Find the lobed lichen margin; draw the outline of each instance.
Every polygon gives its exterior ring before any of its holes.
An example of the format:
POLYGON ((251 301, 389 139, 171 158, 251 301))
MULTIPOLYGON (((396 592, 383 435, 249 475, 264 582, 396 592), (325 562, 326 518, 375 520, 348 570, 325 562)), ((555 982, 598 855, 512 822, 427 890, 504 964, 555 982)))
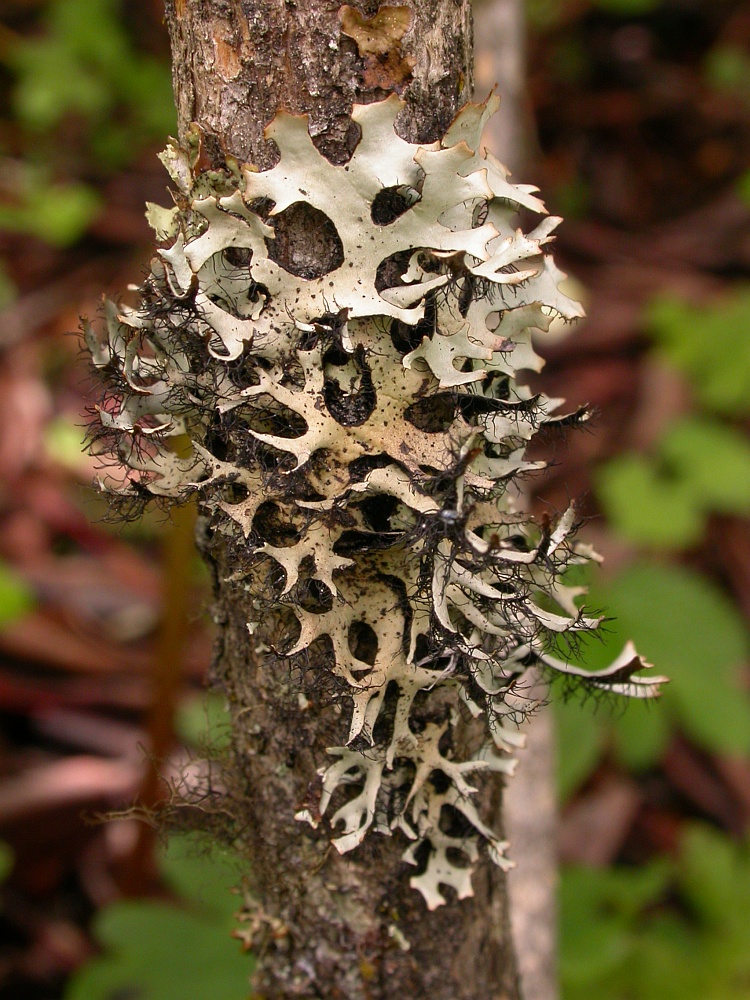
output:
POLYGON ((197 499, 213 530, 235 539, 245 555, 235 577, 255 611, 247 641, 327 678, 326 695, 350 706, 348 737, 320 770, 321 797, 296 815, 316 827, 329 812, 337 851, 352 851, 370 831, 407 837, 404 860, 418 868, 411 881, 431 910, 445 902, 447 886, 461 899, 472 895, 471 876, 483 844, 494 862, 507 868, 506 844, 482 821, 474 801, 480 772, 511 775, 522 720, 532 708, 526 682, 534 666, 589 687, 639 698, 655 695, 662 679, 640 674, 648 666, 629 644, 610 668, 593 673, 572 666, 556 651, 601 623, 578 606, 585 589, 565 583, 567 570, 599 558, 574 538, 576 515, 573 505, 554 523, 536 524, 518 508, 520 477, 542 467, 524 456, 529 442, 547 426, 581 422, 586 413, 557 414, 561 402, 530 391, 517 375, 543 366, 530 340, 556 317, 570 321, 582 312, 559 288, 563 276, 547 251, 557 224, 529 186, 511 184, 506 170, 480 144, 483 126, 496 107, 496 98, 464 107, 441 140, 424 146, 403 141, 395 128, 403 104, 396 96, 352 110, 362 136, 348 164, 331 164, 316 150, 304 117, 279 112, 265 132, 278 146, 279 162, 266 172, 230 161, 225 170, 198 172, 196 156, 171 144, 162 157, 176 187, 174 209, 149 206, 148 217, 162 243, 134 308, 105 303, 103 323, 85 325, 86 342, 107 386, 96 415, 95 447, 129 471, 116 490, 125 501, 197 499), (465 738, 470 719, 484 719, 485 738, 472 749, 465 738), (518 212, 542 218, 528 234, 517 226, 518 212))

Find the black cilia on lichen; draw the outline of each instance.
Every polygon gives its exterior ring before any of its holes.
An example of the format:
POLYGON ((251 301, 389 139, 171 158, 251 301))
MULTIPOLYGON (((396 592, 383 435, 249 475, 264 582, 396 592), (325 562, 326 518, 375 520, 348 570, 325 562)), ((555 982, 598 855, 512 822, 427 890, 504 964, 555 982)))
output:
POLYGON ((406 835, 405 859, 419 866, 412 882, 432 909, 444 902, 441 885, 470 896, 472 869, 483 844, 497 863, 506 867, 505 846, 478 815, 472 781, 480 770, 511 774, 519 723, 530 708, 524 679, 531 667, 578 676, 583 685, 636 697, 653 696, 661 679, 642 675, 646 665, 629 646, 610 668, 591 674, 553 655, 555 637, 596 630, 600 622, 578 607, 583 590, 563 583, 564 571, 598 557, 572 538, 577 520, 572 506, 555 524, 536 525, 517 505, 519 478, 540 465, 525 458, 526 447, 537 432, 567 418, 556 415, 560 401, 533 394, 516 380, 519 371, 541 369, 530 338, 557 317, 572 321, 582 310, 558 288, 563 276, 546 251, 557 224, 528 186, 510 184, 506 170, 480 147, 480 135, 497 99, 464 107, 439 143, 410 145, 393 130, 402 103, 394 96, 352 110, 362 137, 347 164, 332 165, 313 146, 305 119, 280 112, 266 130, 280 150, 278 164, 265 172, 232 164, 226 171, 195 174, 189 155, 172 144, 162 156, 176 186, 176 208, 148 210, 162 244, 134 309, 107 304, 101 329, 86 327, 89 351, 110 386, 99 409, 100 430, 127 474, 125 497, 195 498, 215 530, 236 537, 245 555, 236 583, 259 595, 247 642, 259 642, 259 621, 270 612, 286 623, 274 652, 286 659, 323 647, 326 655, 306 661, 329 676, 320 688, 349 708, 348 737, 321 769, 322 793, 315 807, 300 808, 297 819, 317 826, 340 787, 348 786, 330 820, 339 852, 355 849, 370 831, 406 835), (486 720, 484 743, 460 760, 452 730, 467 715, 486 720), (295 217, 316 228, 317 257, 294 249, 295 217), (514 226, 519 209, 542 220, 528 234, 514 226), (413 712, 431 699, 440 707, 431 722, 413 712))

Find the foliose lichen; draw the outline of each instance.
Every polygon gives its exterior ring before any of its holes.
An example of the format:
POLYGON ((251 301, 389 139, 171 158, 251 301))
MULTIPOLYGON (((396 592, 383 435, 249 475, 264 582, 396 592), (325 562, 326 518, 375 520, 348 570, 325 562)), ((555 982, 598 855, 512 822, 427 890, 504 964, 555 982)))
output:
POLYGON ((401 139, 393 127, 403 103, 394 96, 352 111, 362 136, 348 163, 334 166, 315 149, 304 118, 280 112, 266 130, 281 154, 272 170, 232 164, 226 170, 198 173, 190 156, 172 143, 162 156, 176 188, 174 209, 148 208, 161 243, 134 309, 106 303, 103 324, 86 325, 87 344, 109 387, 98 410, 98 432, 129 472, 119 491, 126 498, 196 499, 215 530, 238 538, 247 557, 236 582, 257 594, 247 642, 259 642, 264 618, 278 615, 273 652, 290 663, 300 654, 329 681, 328 694, 350 708, 347 745, 330 748, 318 808, 301 808, 297 818, 316 826, 332 807, 333 845, 342 853, 356 848, 370 831, 407 836, 405 860, 418 866, 412 881, 431 909, 446 901, 441 888, 470 897, 472 871, 483 844, 497 864, 507 868, 506 846, 479 817, 472 781, 482 771, 509 775, 522 738, 517 727, 532 707, 525 682, 532 667, 577 678, 586 686, 635 697, 653 696, 661 679, 639 674, 647 666, 630 645, 609 668, 593 673, 571 666, 555 650, 601 623, 578 607, 584 589, 564 583, 565 571, 599 557, 573 538, 577 517, 572 505, 555 523, 536 524, 517 505, 519 478, 542 465, 524 457, 529 441, 546 426, 585 420, 585 413, 558 414, 560 403, 525 388, 517 373, 542 368, 530 338, 557 317, 573 321, 582 309, 558 288, 563 276, 546 251, 560 219, 549 216, 530 186, 512 184, 504 167, 480 147, 481 131, 497 100, 464 107, 440 142, 420 146, 401 139), (461 759, 459 729, 467 717, 484 718, 486 739, 461 759), (541 219, 528 234, 515 226, 520 211, 541 219))

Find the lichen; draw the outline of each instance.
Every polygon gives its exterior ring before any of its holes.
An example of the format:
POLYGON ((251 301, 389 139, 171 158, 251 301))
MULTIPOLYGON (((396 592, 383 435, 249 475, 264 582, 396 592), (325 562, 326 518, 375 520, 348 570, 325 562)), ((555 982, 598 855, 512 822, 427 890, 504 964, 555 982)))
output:
POLYGON ((563 276, 546 252, 559 219, 547 217, 532 187, 511 184, 506 170, 480 147, 480 134, 497 101, 465 106, 440 142, 415 146, 399 137, 394 126, 403 104, 394 96, 352 111, 362 136, 348 164, 333 165, 314 148, 305 119, 280 112, 266 130, 281 154, 272 170, 230 164, 226 171, 197 173, 189 155, 172 144, 162 158, 176 186, 174 209, 149 208, 149 217, 162 242, 135 309, 105 305, 103 324, 85 327, 92 358, 110 385, 99 408, 98 432, 129 472, 119 492, 131 500, 153 497, 179 502, 194 495, 215 530, 235 539, 245 555, 236 580, 254 595, 248 642, 271 642, 278 661, 306 657, 306 666, 331 681, 324 689, 350 710, 347 745, 330 748, 318 808, 301 808, 297 818, 318 826, 332 804, 333 845, 342 853, 356 848, 369 832, 406 835, 404 860, 419 867, 411 881, 431 909, 446 901, 441 886, 465 898, 482 844, 496 863, 507 867, 506 847, 476 812, 474 780, 483 772, 511 774, 521 721, 532 707, 525 682, 532 667, 576 678, 582 685, 635 697, 651 697, 661 679, 640 674, 647 666, 629 645, 611 667, 593 674, 568 665, 559 650, 601 622, 578 607, 584 590, 565 582, 565 572, 599 557, 573 537, 577 518, 573 505, 554 523, 535 524, 516 504, 520 477, 542 466, 524 456, 528 444, 545 426, 585 420, 585 413, 558 414, 560 402, 529 391, 518 372, 542 368, 530 338, 557 317, 572 321, 582 310, 559 289, 563 276), (469 717, 485 719, 486 741, 462 757, 461 728, 469 717), (528 234, 515 225, 520 209, 542 219, 528 234))

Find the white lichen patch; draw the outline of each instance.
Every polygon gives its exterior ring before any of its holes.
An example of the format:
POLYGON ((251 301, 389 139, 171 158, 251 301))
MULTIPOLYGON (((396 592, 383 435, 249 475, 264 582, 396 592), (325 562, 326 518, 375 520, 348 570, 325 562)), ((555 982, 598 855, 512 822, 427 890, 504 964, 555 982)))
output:
POLYGON ((558 288, 563 277, 547 252, 556 225, 530 187, 512 184, 504 167, 480 149, 480 132, 496 101, 464 107, 440 143, 414 145, 397 136, 393 124, 403 104, 392 98, 353 109, 362 136, 348 164, 331 164, 314 148, 305 119, 280 112, 266 131, 280 149, 277 166, 260 173, 251 166, 196 176, 188 156, 172 144, 163 157, 177 188, 175 210, 149 206, 149 218, 163 243, 135 308, 104 307, 103 334, 87 326, 87 343, 110 388, 99 409, 101 433, 130 474, 121 492, 128 498, 197 498, 214 531, 230 538, 243 560, 235 578, 255 610, 247 638, 321 678, 321 689, 348 709, 348 739, 321 768, 322 794, 318 809, 302 808, 297 817, 316 825, 327 816, 337 851, 350 852, 372 832, 408 838, 404 859, 419 869, 411 880, 431 909, 445 902, 447 888, 460 899, 472 895, 472 874, 483 846, 498 865, 507 866, 506 847, 478 814, 476 790, 490 772, 509 776, 521 737, 517 727, 530 708, 525 680, 533 665, 593 687, 636 697, 653 696, 661 679, 640 674, 646 665, 629 646, 610 668, 592 674, 567 664, 560 649, 600 623, 578 606, 585 590, 563 582, 566 571, 598 557, 573 539, 576 517, 572 507, 554 524, 536 525, 512 506, 517 477, 541 467, 524 456, 529 443, 544 426, 585 417, 558 413, 561 402, 531 393, 517 373, 542 368, 530 338, 556 318, 574 320, 582 310, 558 288), (529 233, 516 226, 520 208, 542 219, 529 233), (484 741, 465 737, 479 719, 484 719, 484 741))

